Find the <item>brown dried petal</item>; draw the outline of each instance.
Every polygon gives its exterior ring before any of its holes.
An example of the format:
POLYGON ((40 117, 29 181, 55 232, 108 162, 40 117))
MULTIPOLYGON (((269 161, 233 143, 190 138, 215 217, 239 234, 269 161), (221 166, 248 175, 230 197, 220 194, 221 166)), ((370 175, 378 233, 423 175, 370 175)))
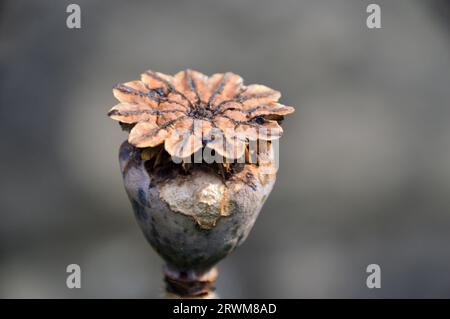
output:
POLYGON ((194 126, 194 121, 192 118, 186 117, 175 122, 173 126, 174 130, 178 131, 181 134, 188 132, 193 132, 194 126))
POLYGON ((274 140, 279 138, 282 136, 283 130, 281 126, 279 125, 277 121, 270 120, 266 120, 263 125, 259 125, 258 132, 258 139, 265 140, 274 140))
POLYGON ((186 113, 185 112, 177 111, 175 112, 164 112, 158 117, 157 124, 159 125, 163 125, 166 123, 170 122, 174 122, 182 118, 182 117, 186 117, 186 113))
POLYGON ((196 71, 190 70, 188 70, 190 76, 192 80, 191 86, 193 86, 195 92, 196 89, 196 94, 199 98, 201 103, 205 104, 207 103, 210 96, 212 90, 209 85, 209 80, 208 76, 207 76, 202 73, 196 71))
POLYGON ((189 107, 191 102, 185 95, 183 91, 175 87, 176 80, 175 77, 161 73, 148 70, 141 75, 142 82, 146 84, 146 86, 150 88, 158 91, 162 90, 164 96, 159 96, 160 100, 170 101, 185 107, 189 107))
POLYGON ((211 137, 211 135, 213 132, 213 124, 209 121, 203 120, 199 120, 201 123, 201 127, 202 137, 203 139, 207 139, 211 137))
POLYGON ((252 122, 248 123, 243 123, 236 125, 236 128, 228 134, 228 130, 225 131, 225 136, 230 137, 232 136, 242 140, 250 140, 254 141, 259 139, 260 140, 266 140, 268 141, 277 139, 281 137, 283 132, 282 128, 277 121, 265 120, 264 124, 257 124, 252 122))
POLYGON ((255 123, 250 123, 245 120, 241 121, 235 119, 230 117, 219 117, 215 119, 216 126, 222 129, 224 135, 228 138, 237 138, 240 140, 258 140, 258 133, 260 126, 255 123))
POLYGON ((226 110, 222 115, 222 117, 228 118, 239 122, 243 121, 247 121, 248 117, 248 114, 245 112, 240 111, 242 110, 226 110))
POLYGON ((202 80, 199 80, 200 75, 190 70, 182 71, 177 73, 174 77, 174 85, 175 89, 184 94, 189 100, 193 104, 200 103, 201 98, 199 92, 197 88, 197 83, 201 84, 202 80), (193 80, 196 78, 198 80, 193 80))
POLYGON ((207 147, 208 147, 214 150, 221 156, 228 159, 236 159, 240 158, 244 155, 245 151, 245 142, 239 139, 230 137, 226 137, 222 134, 216 136, 212 141, 208 142, 207 147))
POLYGON ((165 139, 169 136, 171 132, 170 128, 167 128, 163 126, 158 126, 155 122, 147 121, 137 123, 130 132, 128 139, 129 143, 137 147, 154 147, 164 142, 165 139))
POLYGON ((208 100, 209 104, 214 108, 218 106, 221 102, 235 98, 240 93, 242 89, 242 85, 243 81, 241 77, 231 72, 228 72, 224 74, 214 74, 210 79, 210 90, 212 89, 211 93, 208 100))
POLYGON ((175 142, 171 139, 166 139, 165 144, 165 148, 168 152, 170 154, 177 157, 181 158, 185 158, 191 155, 197 151, 202 148, 202 142, 201 137, 192 134, 187 136, 187 138, 183 136, 183 138, 175 142))
POLYGON ((171 134, 165 141, 164 145, 166 150, 170 155, 175 156, 181 158, 185 158, 191 155, 197 151, 202 147, 202 138, 201 133, 197 135, 194 131, 194 124, 192 119, 185 119, 176 123, 173 130, 171 134))
POLYGON ((267 104, 278 101, 281 96, 281 93, 266 86, 257 84, 253 84, 246 87, 245 91, 240 95, 242 101, 243 109, 248 108, 256 105, 267 104))
POLYGON ((257 117, 260 116, 264 117, 268 119, 278 119, 285 115, 289 114, 294 112, 294 108, 277 103, 273 103, 268 105, 259 105, 249 108, 245 109, 232 107, 227 107, 218 114, 220 115, 231 118, 237 121, 248 121, 257 117))
POLYGON ((175 100, 163 100, 159 103, 158 108, 158 110, 164 111, 165 110, 175 110, 186 113, 188 110, 188 108, 184 105, 182 100, 178 99, 173 99, 175 100))
POLYGON ((258 139, 258 127, 254 125, 246 124, 241 124, 236 127, 235 132, 236 130, 236 136, 241 139, 245 138, 246 139, 250 140, 255 141, 258 139))
POLYGON ((150 108, 149 109, 149 105, 128 103, 124 102, 125 103, 120 103, 116 105, 108 112, 108 116, 115 120, 125 123, 129 123, 130 124, 135 123, 139 121, 156 121, 156 111, 150 108))
POLYGON ((145 84, 140 81, 132 81, 126 83, 117 85, 113 90, 114 95, 120 102, 124 102, 141 104, 145 104, 149 106, 149 108, 158 108, 158 100, 153 97, 149 95, 149 91, 146 87, 145 84))
POLYGON ((214 123, 217 128, 224 132, 231 129, 232 130, 234 130, 236 125, 233 119, 221 116, 219 116, 214 119, 214 123))
POLYGON ((162 89, 165 94, 169 94, 169 89, 167 83, 169 83, 173 82, 173 77, 159 72, 154 72, 150 70, 147 71, 141 74, 141 81, 150 89, 159 90, 157 89, 162 89))
POLYGON ((254 118, 258 116, 262 116, 275 115, 282 116, 290 114, 294 112, 294 108, 289 106, 281 105, 283 104, 275 103, 277 104, 259 106, 248 110, 248 118, 254 118))

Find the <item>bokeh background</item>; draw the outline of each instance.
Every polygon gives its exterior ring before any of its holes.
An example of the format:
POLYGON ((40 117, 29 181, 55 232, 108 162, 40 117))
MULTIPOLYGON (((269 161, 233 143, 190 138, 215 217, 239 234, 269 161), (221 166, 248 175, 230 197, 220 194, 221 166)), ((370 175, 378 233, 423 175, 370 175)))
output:
POLYGON ((117 149, 126 136, 105 114, 115 102, 111 90, 115 84, 138 78, 140 72, 150 68, 169 74, 188 67, 209 74, 231 70, 243 76, 247 83, 261 83, 283 91, 282 102, 296 107, 297 111, 284 122, 285 135, 282 139, 278 181, 246 243, 220 264, 219 292, 222 297, 271 298, 450 297, 450 25, 449 2, 421 0, 373 1, 381 6, 382 30, 368 30, 365 24, 369 1, 351 0, 148 1, 73 1, 82 7, 82 28, 71 30, 66 27, 68 1, 38 1, 8 0, 0 2, 0 298, 154 298, 162 296, 161 259, 151 250, 136 224, 118 172, 117 149), (65 286, 67 264, 78 263, 82 269, 82 288, 70 290, 65 286), (378 263, 382 270, 382 288, 370 290, 365 286, 367 264, 378 263))

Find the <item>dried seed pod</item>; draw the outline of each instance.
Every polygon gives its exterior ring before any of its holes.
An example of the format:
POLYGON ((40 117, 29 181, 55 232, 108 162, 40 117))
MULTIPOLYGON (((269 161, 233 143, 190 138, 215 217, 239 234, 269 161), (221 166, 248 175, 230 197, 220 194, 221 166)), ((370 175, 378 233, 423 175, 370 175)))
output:
MULTIPOLYGON (((245 164, 243 169, 225 181, 207 166, 194 165, 189 174, 180 173, 181 167, 170 164, 149 170, 142 159, 139 150, 125 141, 120 150, 120 164, 126 190, 135 213, 136 218, 146 238, 166 262, 171 271, 170 278, 174 277, 174 272, 180 274, 190 274, 193 287, 189 292, 191 297, 203 294, 205 288, 201 283, 201 278, 212 269, 217 262, 229 254, 246 239, 259 213, 275 182, 275 173, 268 175, 262 168, 251 164, 245 164)), ((172 280, 168 283, 171 293, 176 286, 172 280)), ((213 283, 208 283, 209 293, 213 288, 213 283)), ((181 295, 187 292, 183 291, 177 292, 181 295)))
POLYGON ((166 262, 165 278, 168 291, 184 297, 202 297, 211 293, 217 273, 214 269, 215 264, 231 252, 245 240, 274 184, 276 169, 271 152, 272 141, 283 135, 280 123, 284 116, 295 111, 292 107, 279 104, 280 93, 262 85, 244 85, 241 77, 233 73, 215 74, 209 77, 193 70, 184 70, 173 76, 151 71, 143 73, 140 81, 132 81, 116 86, 112 92, 120 102, 109 111, 108 115, 129 132, 128 141, 122 144, 119 157, 120 165, 125 187, 140 227, 148 241, 166 262), (211 162, 202 158, 200 162, 192 161, 200 151, 204 155, 206 150, 220 159, 211 162), (174 158, 182 158, 180 163, 174 158))

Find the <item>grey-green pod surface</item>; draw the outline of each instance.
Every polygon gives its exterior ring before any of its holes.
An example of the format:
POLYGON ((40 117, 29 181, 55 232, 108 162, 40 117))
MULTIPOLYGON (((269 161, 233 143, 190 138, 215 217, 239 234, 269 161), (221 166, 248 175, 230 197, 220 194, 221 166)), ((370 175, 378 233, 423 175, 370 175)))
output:
POLYGON ((152 246, 166 262, 169 268, 179 272, 193 273, 204 273, 211 269, 215 264, 243 243, 252 228, 259 213, 275 182, 273 163, 266 165, 245 164, 240 172, 235 174, 230 179, 225 179, 207 165, 194 165, 188 173, 183 173, 174 165, 150 169, 140 154, 141 150, 124 141, 120 148, 119 161, 126 191, 132 204, 136 219, 146 238, 152 246))

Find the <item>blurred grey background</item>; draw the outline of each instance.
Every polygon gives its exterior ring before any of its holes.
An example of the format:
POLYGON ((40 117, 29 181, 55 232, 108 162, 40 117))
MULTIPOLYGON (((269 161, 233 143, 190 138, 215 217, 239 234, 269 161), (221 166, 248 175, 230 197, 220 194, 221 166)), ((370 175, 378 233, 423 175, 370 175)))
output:
POLYGON ((246 82, 266 84, 283 92, 282 102, 296 107, 296 113, 284 122, 285 134, 280 143, 281 160, 277 183, 246 243, 220 264, 219 294, 223 297, 270 298, 450 297, 450 70, 449 3, 445 1, 277 0, 187 1, 8 1, 0 1, 0 171, 0 296, 10 298, 104 298, 152 298, 162 296, 161 260, 146 242, 133 217, 118 168, 117 149, 126 136, 105 114, 115 102, 111 90, 115 84, 138 78, 140 72, 149 68, 170 74, 187 67, 206 73, 233 71, 243 76, 246 82), (365 26, 367 5, 373 1, 381 6, 382 30, 370 30, 365 26), (82 267, 82 289, 66 289, 66 265, 77 262, 82 267), (74 2, 82 6, 82 29, 66 29, 66 6, 74 2), (382 289, 369 290, 365 285, 367 264, 378 263, 382 270, 382 289))

